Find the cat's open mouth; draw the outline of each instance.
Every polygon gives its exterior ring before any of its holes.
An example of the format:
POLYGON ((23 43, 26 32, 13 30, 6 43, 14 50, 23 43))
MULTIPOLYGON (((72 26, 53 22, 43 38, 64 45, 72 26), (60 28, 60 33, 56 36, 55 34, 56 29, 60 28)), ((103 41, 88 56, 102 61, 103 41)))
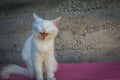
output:
POLYGON ((45 40, 46 36, 47 38, 48 33, 42 32, 40 32, 41 38, 43 40, 45 40))

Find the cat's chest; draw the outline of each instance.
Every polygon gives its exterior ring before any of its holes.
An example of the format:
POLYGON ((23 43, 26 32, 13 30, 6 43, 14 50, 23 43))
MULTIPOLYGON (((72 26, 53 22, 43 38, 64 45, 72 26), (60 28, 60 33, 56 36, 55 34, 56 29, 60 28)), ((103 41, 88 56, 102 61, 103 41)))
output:
POLYGON ((53 47, 54 44, 53 41, 42 41, 36 40, 35 42, 35 46, 37 50, 37 51, 42 52, 48 52, 48 51, 53 49, 54 45, 53 47))

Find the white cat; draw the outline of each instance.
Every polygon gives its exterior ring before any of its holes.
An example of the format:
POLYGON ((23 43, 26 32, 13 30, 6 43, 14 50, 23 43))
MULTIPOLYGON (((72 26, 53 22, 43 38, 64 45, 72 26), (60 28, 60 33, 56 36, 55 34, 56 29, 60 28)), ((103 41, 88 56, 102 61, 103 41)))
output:
POLYGON ((32 78, 36 77, 36 80, 44 80, 43 75, 45 72, 47 79, 48 80, 55 80, 54 75, 55 70, 56 72, 57 66, 57 62, 54 55, 54 39, 56 36, 58 32, 58 30, 57 25, 59 24, 61 17, 59 17, 53 20, 44 20, 42 19, 34 13, 33 12, 33 16, 35 20, 33 24, 32 31, 33 34, 28 38, 24 45, 22 52, 22 57, 27 66, 27 68, 23 68, 16 65, 11 65, 7 67, 6 67, 2 70, 1 75, 3 79, 8 79, 11 73, 12 74, 21 74, 29 77, 32 78))

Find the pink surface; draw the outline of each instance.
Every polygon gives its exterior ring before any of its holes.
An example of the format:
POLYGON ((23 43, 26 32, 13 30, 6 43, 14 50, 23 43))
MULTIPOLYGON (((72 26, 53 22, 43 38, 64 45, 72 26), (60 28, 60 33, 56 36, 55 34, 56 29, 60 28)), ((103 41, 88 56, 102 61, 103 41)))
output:
MULTIPOLYGON (((58 70, 56 74, 56 80, 120 80, 120 62, 106 62, 104 63, 87 63, 71 64, 59 64, 58 70)), ((8 79, 11 80, 32 80, 27 77, 20 75, 10 75, 12 76, 8 79)), ((1 77, 0 80, 2 80, 1 77)), ((35 80, 34 78, 33 80, 35 80)))

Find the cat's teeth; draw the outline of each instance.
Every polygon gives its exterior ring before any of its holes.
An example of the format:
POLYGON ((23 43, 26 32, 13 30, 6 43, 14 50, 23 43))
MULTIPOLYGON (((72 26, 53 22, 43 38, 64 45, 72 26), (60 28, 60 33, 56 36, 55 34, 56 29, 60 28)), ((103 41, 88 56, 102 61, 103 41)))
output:
POLYGON ((39 34, 41 34, 41 39, 44 40, 45 40, 46 36, 47 38, 48 33, 43 33, 45 32, 39 34))

